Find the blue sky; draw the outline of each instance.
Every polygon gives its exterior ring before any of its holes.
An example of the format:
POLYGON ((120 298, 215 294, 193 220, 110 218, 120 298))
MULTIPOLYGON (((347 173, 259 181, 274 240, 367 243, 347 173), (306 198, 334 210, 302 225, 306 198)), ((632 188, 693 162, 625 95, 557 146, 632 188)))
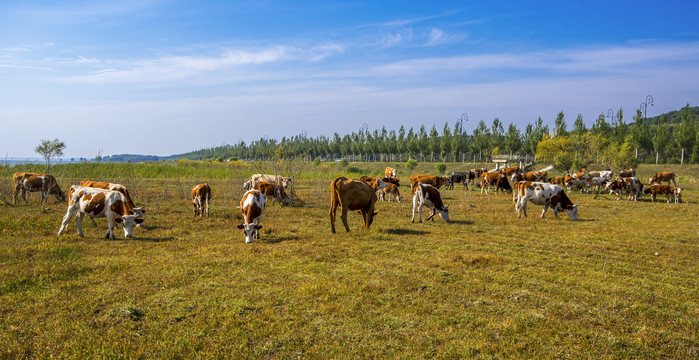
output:
POLYGON ((0 1, 0 157, 35 157, 34 148, 42 139, 59 138, 67 143, 66 158, 127 153, 169 155, 227 143, 295 135, 306 131, 309 137, 356 132, 365 122, 371 129, 427 126, 453 124, 464 112, 469 116, 465 127, 469 134, 481 119, 490 125, 496 116, 507 125, 513 122, 520 128, 541 118, 550 125, 562 110, 570 127, 579 113, 590 126, 601 113, 622 108, 628 123, 648 94, 655 99, 648 116, 699 104, 699 2, 693 1, 294 1, 135 0, 107 1, 0 1))

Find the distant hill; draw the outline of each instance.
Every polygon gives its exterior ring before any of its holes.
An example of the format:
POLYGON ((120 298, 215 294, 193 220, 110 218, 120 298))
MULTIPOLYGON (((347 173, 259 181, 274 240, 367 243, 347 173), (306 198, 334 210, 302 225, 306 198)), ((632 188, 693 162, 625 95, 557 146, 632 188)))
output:
POLYGON ((150 155, 126 154, 115 155, 105 156, 100 159, 100 161, 105 162, 132 162, 153 161, 157 161, 161 160, 161 157, 150 155))

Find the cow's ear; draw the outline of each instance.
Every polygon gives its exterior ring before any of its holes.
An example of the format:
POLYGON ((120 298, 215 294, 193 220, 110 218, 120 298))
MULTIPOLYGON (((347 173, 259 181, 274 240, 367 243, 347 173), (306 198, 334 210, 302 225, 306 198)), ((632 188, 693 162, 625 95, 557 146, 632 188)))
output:
POLYGON ((446 211, 444 212, 448 211, 448 206, 444 206, 444 210, 442 211, 446 211))
POLYGON ((239 223, 236 227, 239 229, 244 229, 244 225, 240 224, 239 223))
POLYGON ((263 226, 261 225, 257 225, 256 224, 255 229, 260 230, 258 229, 262 229, 263 226))
POLYGON ((140 218, 135 218, 134 220, 136 224, 140 224, 144 222, 144 219, 140 218))
POLYGON ((121 224, 123 221, 123 219, 119 217, 113 219, 116 223, 121 224))

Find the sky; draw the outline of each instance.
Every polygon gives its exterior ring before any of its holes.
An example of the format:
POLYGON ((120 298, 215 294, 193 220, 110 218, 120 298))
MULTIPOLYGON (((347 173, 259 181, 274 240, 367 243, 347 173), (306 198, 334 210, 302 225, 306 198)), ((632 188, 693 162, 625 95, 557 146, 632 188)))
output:
POLYGON ((64 159, 119 154, 170 155, 265 137, 279 139, 304 133, 310 137, 356 132, 366 124, 370 130, 426 127, 452 125, 466 113, 465 131, 471 133, 481 119, 490 125, 496 117, 507 127, 512 122, 522 130, 540 117, 551 126, 559 112, 563 111, 570 129, 579 113, 589 127, 601 113, 623 109, 625 122, 630 122, 637 109, 652 95, 653 105, 646 108, 649 117, 699 103, 699 1, 413 1, 351 1, 119 0, 9 0, 0 2, 0 158, 38 157, 34 149, 42 139, 65 141, 64 159))

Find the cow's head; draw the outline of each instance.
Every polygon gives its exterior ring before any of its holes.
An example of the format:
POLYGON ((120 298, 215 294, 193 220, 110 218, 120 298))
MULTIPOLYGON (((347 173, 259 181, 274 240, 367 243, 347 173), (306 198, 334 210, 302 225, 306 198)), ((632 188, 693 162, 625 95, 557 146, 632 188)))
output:
MULTIPOLYGON (((436 211, 443 220, 445 220, 446 223, 450 224, 450 222, 448 210, 448 206, 444 206, 441 210, 437 209, 436 210, 436 211)), ((432 215, 425 220, 428 221, 431 219, 432 219, 433 215, 432 215)))
POLYGON ((281 184, 284 188, 288 188, 288 187, 293 185, 293 177, 281 177, 280 180, 281 184))
POLYGON ((249 223, 251 224, 241 224, 237 225, 237 228, 243 230, 243 232, 245 236, 245 242, 248 243, 252 243, 253 241, 254 235, 256 231, 262 228, 262 225, 258 225, 254 223, 249 223))
POLYGON ((564 208, 565 211, 572 220, 578 220, 578 206, 577 204, 564 208))
POLYGON ((674 193, 675 204, 676 203, 680 203, 682 202, 681 198, 681 194, 682 188, 675 188, 674 193))
POLYGON ((252 182, 253 181, 249 180, 247 181, 243 184, 244 191, 245 189, 246 191, 251 189, 252 182))
POLYGON ((126 238, 133 238, 133 227, 137 224, 141 224, 144 220, 137 215, 124 215, 120 217, 116 217, 114 220, 116 223, 121 224, 124 230, 124 234, 126 238))
POLYGON ((64 202, 66 199, 66 195, 65 191, 60 191, 60 190, 56 192, 55 191, 55 195, 58 201, 60 202, 64 202))

